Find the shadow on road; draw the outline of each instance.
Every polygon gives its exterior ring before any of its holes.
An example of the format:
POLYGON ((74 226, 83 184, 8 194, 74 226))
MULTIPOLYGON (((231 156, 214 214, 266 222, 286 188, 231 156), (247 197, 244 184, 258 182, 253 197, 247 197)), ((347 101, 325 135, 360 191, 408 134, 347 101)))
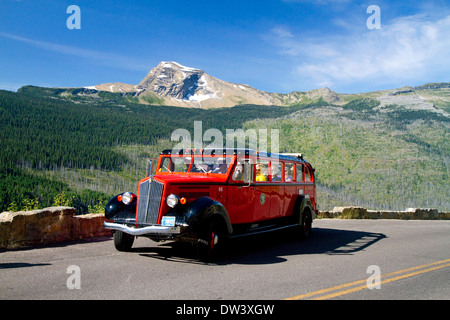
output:
POLYGON ((110 236, 102 236, 89 238, 85 239, 67 240, 59 242, 51 243, 33 244, 25 245, 15 248, 0 248, 0 253, 8 251, 8 252, 21 251, 27 251, 43 249, 54 248, 70 247, 71 246, 89 243, 95 243, 108 241, 112 241, 112 235, 110 236))
MULTIPOLYGON (((322 254, 335 255, 351 255, 357 252, 365 249, 386 237, 385 234, 360 231, 331 229, 323 228, 314 228, 312 237, 307 239, 300 239, 292 232, 277 232, 234 239, 230 240, 221 256, 211 265, 242 264, 270 264, 283 262, 287 260, 287 256, 300 255, 322 254)), ((169 243, 153 247, 144 247, 132 249, 137 252, 144 257, 188 263, 201 263, 196 260, 196 252, 195 248, 187 244, 177 243, 169 243)))
POLYGON ((52 264, 48 263, 37 263, 33 264, 27 263, 15 262, 13 263, 0 263, 0 269, 8 269, 21 268, 28 267, 43 266, 47 266, 52 264))

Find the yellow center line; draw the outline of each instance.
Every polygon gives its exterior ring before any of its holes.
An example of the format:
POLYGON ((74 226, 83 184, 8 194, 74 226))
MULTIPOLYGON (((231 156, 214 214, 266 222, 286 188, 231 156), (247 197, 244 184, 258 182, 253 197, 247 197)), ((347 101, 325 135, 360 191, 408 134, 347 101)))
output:
MULTIPOLYGON (((450 266, 450 262, 449 264, 442 265, 435 267, 423 270, 410 273, 396 277, 381 281, 379 285, 384 284, 392 282, 410 277, 420 274, 436 270, 450 266)), ((368 288, 367 285, 363 285, 357 287, 327 295, 316 298, 313 299, 316 300, 323 300, 328 299, 339 296, 363 290, 368 288)))
MULTIPOLYGON (((296 296, 285 299, 286 300, 297 300, 320 295, 330 292, 362 284, 365 284, 363 285, 323 296, 315 298, 313 299, 327 299, 346 294, 353 292, 359 291, 367 288, 367 279, 365 279, 356 281, 332 287, 296 296)), ((381 276, 384 278, 400 274, 441 264, 443 265, 438 266, 418 271, 387 279, 380 282, 380 284, 390 283, 391 282, 410 277, 420 274, 443 268, 450 266, 450 258, 445 260, 439 261, 428 264, 423 265, 401 270, 389 273, 381 276)))

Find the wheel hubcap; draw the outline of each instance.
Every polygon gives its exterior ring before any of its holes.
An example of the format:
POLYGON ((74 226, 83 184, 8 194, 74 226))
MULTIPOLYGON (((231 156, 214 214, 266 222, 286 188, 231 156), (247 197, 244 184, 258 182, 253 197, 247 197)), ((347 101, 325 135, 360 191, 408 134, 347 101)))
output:
POLYGON ((217 245, 219 239, 217 235, 217 233, 216 235, 213 231, 211 234, 211 238, 210 247, 212 250, 216 244, 217 245))

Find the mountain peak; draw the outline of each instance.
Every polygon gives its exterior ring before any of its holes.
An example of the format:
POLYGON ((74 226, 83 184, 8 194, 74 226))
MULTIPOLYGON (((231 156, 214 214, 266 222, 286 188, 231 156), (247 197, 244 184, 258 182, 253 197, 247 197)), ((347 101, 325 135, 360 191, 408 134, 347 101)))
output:
POLYGON ((337 103, 341 100, 340 99, 337 93, 331 90, 327 87, 322 87, 322 88, 311 90, 306 93, 306 96, 311 99, 314 100, 322 98, 325 101, 329 103, 337 103))
POLYGON ((174 61, 170 61, 166 62, 167 61, 162 61, 158 64, 157 68, 163 68, 174 69, 179 70, 183 72, 195 72, 204 71, 199 69, 185 66, 180 64, 180 63, 174 61))
MULTIPOLYGON (((244 84, 236 84, 218 79, 206 73, 201 69, 186 66, 174 61, 161 61, 156 67, 152 68, 139 84, 131 85, 120 83, 109 83, 85 88, 113 92, 130 93, 136 96, 143 103, 159 103, 165 105, 188 107, 212 108, 221 107, 230 107, 241 104, 270 105, 282 105, 298 103, 304 98, 294 95, 274 94, 259 90, 244 84)), ((303 95, 312 100, 321 98, 330 103, 339 102, 339 96, 328 88, 322 88, 310 91, 303 95)))
POLYGON ((190 101, 201 101, 216 97, 215 92, 211 90, 208 85, 208 81, 210 77, 205 74, 204 71, 196 68, 187 67, 176 62, 172 61, 163 61, 158 64, 158 66, 150 70, 146 77, 140 82, 137 88, 144 91, 150 91, 159 95, 159 96, 172 98, 176 100, 189 102, 190 101))

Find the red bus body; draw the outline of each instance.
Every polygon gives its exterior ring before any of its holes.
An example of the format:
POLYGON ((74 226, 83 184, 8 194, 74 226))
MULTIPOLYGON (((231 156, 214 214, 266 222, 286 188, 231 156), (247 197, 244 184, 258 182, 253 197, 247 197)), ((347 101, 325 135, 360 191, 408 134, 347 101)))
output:
POLYGON ((110 200, 105 209, 105 216, 114 222, 105 222, 105 227, 113 230, 119 239, 115 242, 118 249, 127 249, 134 236, 145 236, 155 240, 167 239, 182 240, 198 243, 200 248, 204 243, 208 256, 221 239, 245 235, 290 227, 297 227, 307 236, 311 231, 311 224, 317 212, 315 180, 313 167, 300 156, 264 153, 246 149, 205 149, 203 150, 164 151, 160 154, 155 174, 144 178, 139 182, 138 195, 121 194, 110 200), (121 201, 122 197, 131 201, 125 204, 121 201))

